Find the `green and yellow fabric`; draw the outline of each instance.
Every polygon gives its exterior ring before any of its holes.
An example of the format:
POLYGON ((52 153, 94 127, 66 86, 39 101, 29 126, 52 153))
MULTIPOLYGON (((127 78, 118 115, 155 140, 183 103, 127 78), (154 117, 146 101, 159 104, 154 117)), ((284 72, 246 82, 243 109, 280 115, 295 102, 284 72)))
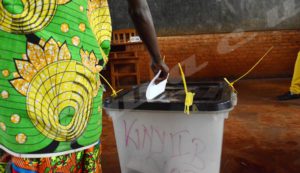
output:
POLYGON ((70 153, 88 148, 97 144, 102 130, 102 89, 99 74, 107 62, 107 55, 110 49, 111 29, 111 22, 107 0, 0 0, 0 111, 0 148, 15 156, 24 157, 46 157, 70 153))

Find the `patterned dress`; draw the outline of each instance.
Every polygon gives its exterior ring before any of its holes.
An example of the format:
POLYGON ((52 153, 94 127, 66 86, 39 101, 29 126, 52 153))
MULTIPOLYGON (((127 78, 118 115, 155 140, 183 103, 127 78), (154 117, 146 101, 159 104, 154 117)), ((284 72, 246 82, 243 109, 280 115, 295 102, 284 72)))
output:
POLYGON ((101 148, 99 139, 102 131, 102 97, 103 89, 100 81, 99 74, 108 61, 107 55, 110 49, 111 29, 111 22, 107 0, 0 0, 0 173, 5 172, 8 166, 9 171, 16 172, 100 172, 101 168, 99 159, 101 148))

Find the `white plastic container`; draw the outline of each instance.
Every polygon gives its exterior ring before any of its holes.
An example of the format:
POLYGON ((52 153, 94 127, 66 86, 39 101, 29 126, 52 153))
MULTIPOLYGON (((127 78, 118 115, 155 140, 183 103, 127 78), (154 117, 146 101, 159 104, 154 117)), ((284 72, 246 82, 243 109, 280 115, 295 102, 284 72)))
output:
MULTIPOLYGON (((152 103, 142 102, 132 102, 132 98, 137 96, 136 92, 127 93, 127 94, 118 99, 106 104, 106 110, 113 120, 114 128, 122 173, 220 173, 220 163, 224 121, 228 116, 229 111, 233 109, 234 101, 231 96, 232 93, 226 88, 227 94, 224 89, 226 85, 222 85, 221 89, 225 96, 230 96, 229 102, 221 102, 217 101, 219 105, 222 105, 222 110, 212 111, 202 111, 197 106, 200 102, 195 101, 195 105, 191 109, 195 110, 189 117, 183 113, 184 103, 180 109, 179 102, 175 98, 181 98, 173 95, 171 99, 167 99, 166 95, 162 96, 152 103), (152 107, 158 108, 156 110, 140 110, 152 107), (177 112, 169 109, 175 109, 179 106, 177 112), (116 109, 117 107, 122 109, 116 109), (168 109, 169 111, 163 110, 168 109)), ((138 92, 143 95, 143 85, 138 92)))

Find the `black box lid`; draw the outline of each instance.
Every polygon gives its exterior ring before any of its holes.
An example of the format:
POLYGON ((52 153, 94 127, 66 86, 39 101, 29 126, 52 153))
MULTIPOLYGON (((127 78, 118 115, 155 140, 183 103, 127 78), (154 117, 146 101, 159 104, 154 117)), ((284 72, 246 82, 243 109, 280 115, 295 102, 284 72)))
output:
MULTIPOLYGON (((154 99, 148 102, 145 95, 148 84, 149 83, 134 87, 132 90, 120 93, 116 98, 110 97, 105 100, 104 107, 111 109, 122 109, 145 110, 174 111, 183 111, 185 102, 185 94, 183 84, 168 84, 165 92, 158 96, 154 99)), ((195 93, 193 105, 189 110, 196 111, 219 111, 231 109, 233 106, 232 95, 232 91, 228 85, 224 82, 191 82, 187 84, 189 91, 195 93)))

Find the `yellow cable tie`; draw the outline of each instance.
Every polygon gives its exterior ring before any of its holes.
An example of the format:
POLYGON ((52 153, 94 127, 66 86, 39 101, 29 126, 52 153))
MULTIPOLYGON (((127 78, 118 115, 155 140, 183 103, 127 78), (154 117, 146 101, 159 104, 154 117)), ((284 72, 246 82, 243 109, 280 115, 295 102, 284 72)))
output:
POLYGON ((178 63, 179 68, 181 73, 181 76, 183 81, 185 93, 187 94, 188 91, 186 81, 185 79, 185 75, 183 71, 182 67, 180 63, 178 63))
POLYGON ((186 94, 185 103, 185 107, 184 114, 185 112, 188 116, 190 113, 190 106, 194 105, 193 104, 193 101, 195 93, 189 92, 187 93, 186 94))
POLYGON ((231 87, 234 93, 238 93, 236 89, 234 87, 234 83, 232 82, 233 83, 229 82, 230 81, 226 78, 224 78, 225 82, 231 87))
POLYGON ((255 63, 253 67, 252 67, 244 74, 240 77, 234 81, 232 82, 228 82, 230 81, 226 78, 224 78, 225 82, 232 88, 233 92, 238 93, 236 89, 234 88, 234 84, 242 79, 254 70, 261 62, 270 52, 274 47, 273 45, 263 56, 264 57, 262 57, 255 63))
POLYGON ((121 89, 117 91, 113 88, 106 78, 100 74, 99 74, 102 79, 106 82, 112 91, 112 92, 111 96, 114 97, 116 97, 118 93, 122 91, 124 89, 121 89))
POLYGON ((111 91, 114 92, 110 95, 113 97, 116 97, 119 92, 123 91, 123 89, 121 89, 117 91, 113 90, 111 91))
POLYGON ((184 114, 185 112, 188 116, 190 113, 190 106, 194 105, 193 104, 193 101, 195 93, 189 92, 187 86, 185 78, 185 75, 183 71, 180 63, 178 63, 179 68, 181 73, 181 75, 183 82, 184 87, 186 96, 185 99, 185 103, 184 114))
MULTIPOLYGON (((114 97, 116 97, 119 92, 123 91, 123 89, 121 89, 117 91, 113 88, 106 78, 100 74, 99 74, 102 79, 107 83, 110 88, 112 92, 111 96, 114 97)), ((104 59, 108 60, 108 56, 106 55, 102 49, 101 47, 100 49, 101 53, 104 59)))
POLYGON ((259 59, 256 63, 255 65, 254 63, 254 66, 248 70, 245 74, 240 77, 233 82, 231 83, 236 83, 237 82, 246 76, 256 68, 260 63, 269 53, 274 47, 272 46, 264 55, 264 56, 259 59))

